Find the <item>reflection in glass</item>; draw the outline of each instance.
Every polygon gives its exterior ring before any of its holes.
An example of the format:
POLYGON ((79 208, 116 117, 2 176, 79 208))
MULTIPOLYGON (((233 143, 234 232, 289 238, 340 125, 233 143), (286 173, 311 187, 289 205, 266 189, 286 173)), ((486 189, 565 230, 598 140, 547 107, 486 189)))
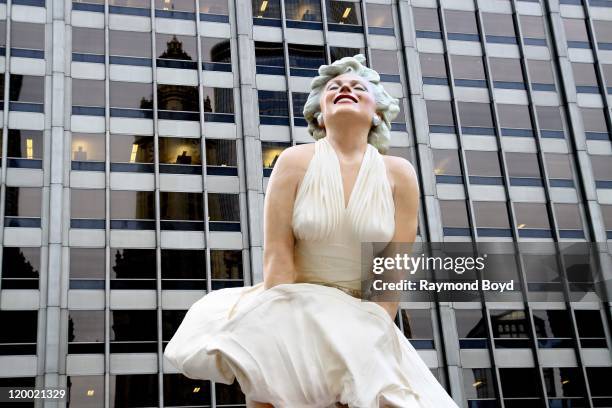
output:
POLYGON ((242 251, 238 250, 210 250, 211 258, 211 275, 212 279, 225 280, 244 280, 243 272, 242 251))
POLYGON ((231 63, 231 54, 230 39, 226 38, 200 37, 201 44, 202 58, 202 62, 208 62, 231 63))
POLYGON ((163 59, 182 60, 193 61, 197 60, 197 54, 196 39, 194 36, 190 36, 174 34, 168 34, 156 33, 156 52, 157 58, 163 59))
POLYGON ((201 165, 201 157, 200 138, 186 138, 164 137, 159 137, 159 162, 167 164, 194 165, 201 165))
MULTIPOLYGON (((130 375, 110 375, 110 408, 137 407, 151 407, 158 406, 158 374, 132 374, 130 375), (134 390, 147 390, 147 392, 134 392, 134 390)), ((118 312, 115 310, 112 316, 118 312)))
POLYGON ((199 112, 198 91, 198 86, 169 85, 158 84, 157 98, 158 102, 158 109, 162 110, 179 111, 199 112))
POLYGON ((110 106, 112 107, 138 109, 153 109, 153 88, 151 83, 122 82, 116 81, 110 81, 109 88, 110 106))
POLYGON ((284 67, 284 58, 283 43, 278 43, 255 41, 255 50, 256 66, 267 66, 284 67))
POLYGON ((73 161, 105 161, 105 137, 103 133, 72 133, 72 141, 71 157, 73 161))
POLYGON ((287 20, 294 20, 314 22, 321 22, 321 11, 320 6, 321 4, 319 0, 285 0, 285 12, 287 20))
POLYGON ((461 175, 461 169, 459 159, 458 151, 454 149, 432 149, 432 151, 434 162, 434 173, 437 175, 461 175))
POLYGON ((529 322, 523 310, 490 310, 491 322, 493 334, 494 338, 528 338, 529 334, 528 330, 529 322))
POLYGON ((110 253, 110 277, 112 280, 129 279, 156 279, 156 256, 155 249, 119 248, 111 248, 110 253))
MULTIPOLYGON (((330 46, 330 58, 332 63, 335 61, 348 56, 354 56, 358 54, 361 54, 365 56, 365 50, 362 48, 337 47, 330 46)), ((365 65, 368 66, 368 62, 366 61, 365 65)))
POLYGON ((157 341, 157 315, 156 310, 111 310, 110 341, 157 341))
POLYGON ((68 320, 68 342, 104 342, 104 310, 70 310, 68 320))
POLYGON ((326 60, 325 55, 325 51, 323 46, 299 44, 289 44, 288 47, 290 67, 313 69, 318 69, 320 65, 325 64, 326 60))
POLYGON ((38 279, 41 261, 40 247, 16 247, 4 246, 2 254, 2 279, 38 279))
POLYGON ((393 15, 392 8, 391 4, 380 4, 366 3, 367 18, 368 26, 371 27, 393 27, 393 15))
POLYGON ((169 11, 188 12, 195 12, 195 2, 192 0, 155 0, 155 8, 159 10, 169 11))
POLYGON ((153 136, 142 136, 116 135, 110 134, 110 148, 111 162, 116 163, 153 163, 154 157, 154 140, 153 136))
POLYGON ((219 113, 225 113, 229 114, 234 113, 234 107, 233 88, 223 88, 203 87, 204 112, 219 113))
POLYGON ((199 0, 199 12, 201 13, 208 14, 227 15, 229 14, 228 7, 228 0, 199 0))
POLYGON ((109 0, 109 5, 114 6, 124 7, 139 8, 150 8, 150 1, 148 0, 109 0))
POLYGON ((126 56, 147 58, 151 58, 151 47, 152 49, 151 34, 148 32, 124 31, 114 30, 110 29, 109 34, 110 56, 126 56))
POLYGON ((285 117, 289 116, 288 109, 288 104, 287 93, 283 91, 270 91, 258 90, 259 112, 260 116, 276 116, 285 117))
POLYGON ((464 389, 468 402, 468 406, 480 406, 478 405, 473 405, 469 401, 478 400, 495 400, 496 395, 493 376, 490 368, 463 368, 463 377, 464 389))
POLYGON ((524 202, 514 202, 513 204, 515 212, 517 227, 519 229, 543 229, 550 230, 550 224, 546 204, 542 203, 524 202))

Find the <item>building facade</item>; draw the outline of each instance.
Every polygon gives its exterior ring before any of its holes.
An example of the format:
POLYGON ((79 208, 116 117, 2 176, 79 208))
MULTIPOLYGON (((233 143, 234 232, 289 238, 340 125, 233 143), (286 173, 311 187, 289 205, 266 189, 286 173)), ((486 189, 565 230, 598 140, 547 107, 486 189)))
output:
MULTIPOLYGON (((418 171, 421 190, 419 242, 601 243, 605 253, 612 237, 612 0, 209 0, 1 0, 0 5, 1 162, 0 175, 0 386, 67 387, 69 407, 245 407, 239 386, 196 381, 180 375, 163 357, 163 350, 191 304, 209 291, 262 281, 262 214, 266 183, 279 152, 292 144, 312 142, 301 110, 319 65, 362 52, 402 109, 392 126, 391 154, 408 158, 418 171)), ((500 271, 500 279, 515 278, 519 287, 503 301, 445 302, 405 302, 396 322, 458 404, 464 407, 612 407, 611 302, 595 285, 612 279, 612 267, 598 273, 582 264, 554 263, 547 268, 531 267, 534 252, 500 271)), ((31 406, 57 406, 39 401, 31 406)))

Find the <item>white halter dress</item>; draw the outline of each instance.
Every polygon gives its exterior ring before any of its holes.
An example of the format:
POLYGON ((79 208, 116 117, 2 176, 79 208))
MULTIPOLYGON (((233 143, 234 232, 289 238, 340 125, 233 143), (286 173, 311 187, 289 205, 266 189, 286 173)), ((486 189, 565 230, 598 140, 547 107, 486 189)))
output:
POLYGON ((393 199, 383 158, 373 146, 368 145, 346 209, 339 160, 327 138, 315 142, 315 152, 297 192, 292 222, 295 238, 295 260, 299 283, 278 285, 265 291, 262 284, 240 288, 228 288, 211 292, 192 305, 164 353, 165 357, 187 377, 231 384, 236 378, 248 400, 270 403, 276 408, 325 408, 339 402, 355 408, 395 407, 418 408, 458 407, 437 381, 409 342, 384 309, 375 303, 363 301, 346 293, 361 290, 361 242, 389 242, 395 230, 393 199))

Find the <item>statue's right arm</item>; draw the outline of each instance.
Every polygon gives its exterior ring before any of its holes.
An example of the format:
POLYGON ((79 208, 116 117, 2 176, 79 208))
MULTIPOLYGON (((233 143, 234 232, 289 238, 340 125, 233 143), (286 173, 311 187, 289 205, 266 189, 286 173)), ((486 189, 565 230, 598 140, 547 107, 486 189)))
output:
POLYGON ((264 206, 264 238, 263 263, 264 287, 267 289, 282 283, 295 283, 296 273, 294 262, 294 238, 292 226, 293 207, 298 183, 303 173, 299 166, 300 158, 300 153, 294 146, 283 151, 276 162, 268 183, 264 206))

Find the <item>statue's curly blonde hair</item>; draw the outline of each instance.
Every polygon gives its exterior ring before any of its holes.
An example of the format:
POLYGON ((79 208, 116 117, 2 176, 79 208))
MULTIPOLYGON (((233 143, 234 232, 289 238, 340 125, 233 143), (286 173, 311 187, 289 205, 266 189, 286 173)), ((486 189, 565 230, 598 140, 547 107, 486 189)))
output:
POLYGON ((380 76, 376 71, 364 65, 366 60, 362 54, 358 54, 352 57, 345 57, 334 62, 330 65, 321 65, 318 70, 319 75, 313 79, 310 86, 311 91, 304 106, 303 113, 308 125, 308 130, 315 140, 325 137, 326 130, 318 125, 317 118, 321 114, 320 99, 325 85, 335 77, 348 72, 354 73, 371 82, 376 103, 376 111, 381 114, 382 120, 379 126, 371 127, 368 137, 368 142, 378 149, 382 153, 386 153, 390 140, 391 121, 399 114, 399 100, 389 95, 380 83, 380 76))

